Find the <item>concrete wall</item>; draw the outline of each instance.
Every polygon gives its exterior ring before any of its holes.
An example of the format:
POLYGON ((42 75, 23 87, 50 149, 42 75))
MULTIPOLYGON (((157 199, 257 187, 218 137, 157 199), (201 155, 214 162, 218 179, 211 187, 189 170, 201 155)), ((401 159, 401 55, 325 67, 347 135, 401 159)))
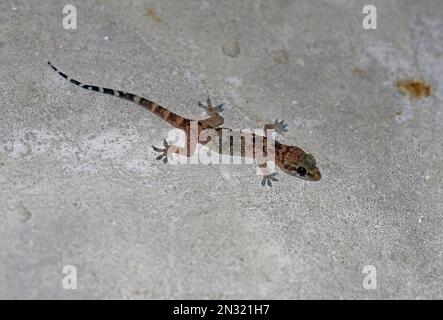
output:
POLYGON ((77 7, 77 30, 63 29, 63 1, 0 1, 0 298, 255 298, 259 299, 328 298, 442 298, 442 208, 442 164, 443 2, 438 0, 420 1, 370 1, 377 9, 377 30, 364 30, 362 8, 368 1, 286 1, 132 1, 133 6, 118 0, 68 1, 77 7), (262 187, 253 165, 163 165, 150 145, 160 145, 172 127, 132 103, 80 89, 61 78, 47 66, 48 59, 72 77, 82 81, 140 94, 192 119, 204 117, 196 102, 210 95, 216 102, 225 101, 225 125, 234 128, 259 128, 272 119, 285 119, 290 131, 281 139, 315 155, 324 178, 318 182, 309 182, 281 173, 272 188, 262 187), (398 89, 398 81, 418 78, 431 87, 428 97, 413 98, 398 89), (63 290, 64 265, 76 266, 78 290, 63 290), (377 289, 368 291, 362 286, 365 265, 377 268, 377 289))

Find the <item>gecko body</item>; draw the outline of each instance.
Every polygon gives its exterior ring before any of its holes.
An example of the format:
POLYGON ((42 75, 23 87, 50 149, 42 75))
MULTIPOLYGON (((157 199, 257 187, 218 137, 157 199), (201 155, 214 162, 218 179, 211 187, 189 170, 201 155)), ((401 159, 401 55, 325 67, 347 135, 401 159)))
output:
POLYGON ((268 136, 268 131, 275 129, 280 133, 287 131, 286 126, 283 121, 266 124, 263 131, 264 135, 248 131, 221 127, 225 119, 219 114, 223 109, 223 104, 213 106, 209 97, 206 106, 199 102, 199 106, 205 109, 209 117, 201 120, 193 120, 183 117, 160 105, 148 99, 131 93, 93 85, 85 84, 66 75, 49 62, 49 66, 61 76, 72 83, 84 89, 114 96, 134 103, 156 115, 176 128, 185 131, 185 147, 170 146, 164 139, 163 148, 153 147, 154 151, 162 153, 156 158, 166 163, 169 155, 173 153, 183 154, 190 158, 194 153, 198 144, 204 145, 213 151, 226 155, 252 158, 257 161, 263 173, 262 185, 272 185, 272 181, 277 181, 276 172, 267 173, 266 169, 269 150, 269 145, 273 144, 274 162, 276 166, 289 175, 310 181, 318 181, 322 177, 317 167, 315 158, 310 154, 305 153, 301 148, 284 144, 274 140, 268 136), (197 141, 191 140, 193 124, 196 128, 197 134, 197 141), (237 141, 237 149, 234 141, 237 141))

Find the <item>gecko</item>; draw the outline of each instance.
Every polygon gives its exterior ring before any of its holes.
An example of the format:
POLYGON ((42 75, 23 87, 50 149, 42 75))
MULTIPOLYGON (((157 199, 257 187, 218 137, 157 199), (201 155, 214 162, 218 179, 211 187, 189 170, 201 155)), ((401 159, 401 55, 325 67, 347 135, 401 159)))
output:
MULTIPOLYGON (((198 102, 198 106, 204 109, 208 115, 207 119, 194 120, 184 117, 150 100, 135 94, 118 90, 83 83, 70 77, 56 68, 53 64, 48 61, 48 65, 61 76, 71 83, 84 89, 114 96, 134 103, 156 115, 174 127, 183 131, 185 135, 185 147, 179 147, 169 144, 164 138, 163 149, 152 145, 153 151, 161 153, 155 158, 167 164, 169 155, 177 153, 190 157, 194 154, 197 144, 203 145, 215 152, 232 156, 251 157, 257 161, 262 174, 262 186, 272 186, 272 182, 278 181, 276 171, 269 173, 266 161, 268 140, 273 138, 268 136, 268 130, 275 130, 279 135, 287 131, 287 125, 282 121, 277 120, 264 126, 263 134, 251 133, 253 152, 247 153, 245 145, 245 136, 244 131, 222 127, 224 119, 221 115, 223 104, 213 105, 209 96, 205 104, 198 102), (191 126, 196 123, 198 141, 191 141, 191 126), (240 151, 234 154, 233 139, 241 142, 240 151), (215 134, 206 136, 206 139, 201 138, 201 133, 205 130, 209 130, 215 134), (259 141, 263 147, 263 154, 257 153, 255 148, 259 141), (226 130, 229 134, 229 141, 223 140, 226 130)), ((274 140, 274 159, 275 165, 286 174, 310 181, 317 181, 321 180, 321 174, 317 166, 315 158, 312 154, 307 153, 297 146, 287 145, 274 140)))

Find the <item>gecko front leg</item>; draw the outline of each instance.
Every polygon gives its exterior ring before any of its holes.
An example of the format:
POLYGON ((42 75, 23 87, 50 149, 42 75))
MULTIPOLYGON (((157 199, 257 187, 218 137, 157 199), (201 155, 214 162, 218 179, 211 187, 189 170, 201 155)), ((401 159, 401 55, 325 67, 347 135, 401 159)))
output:
POLYGON ((276 119, 273 123, 269 124, 265 124, 264 129, 266 135, 266 130, 273 129, 279 134, 283 134, 282 135, 286 132, 288 132, 287 124, 283 121, 285 120, 278 121, 278 119, 276 119))
POLYGON ((269 170, 267 162, 263 162, 265 163, 258 163, 258 167, 259 173, 262 177, 261 185, 263 186, 267 185, 270 187, 272 187, 272 182, 275 182, 280 181, 275 177, 279 174, 277 172, 269 170))
POLYGON ((268 175, 264 175, 262 179, 261 185, 264 186, 267 184, 270 187, 272 187, 272 181, 277 182, 275 181, 279 181, 276 177, 278 173, 276 172, 273 173, 268 175))
POLYGON ((198 106, 206 111, 208 115, 213 116, 213 115, 221 113, 224 109, 224 105, 223 103, 219 104, 214 107, 210 98, 209 96, 207 99, 207 104, 206 106, 202 103, 200 101, 198 102, 198 106))
MULTIPOLYGON (((263 186, 267 185, 272 188, 272 182, 280 181, 276 177, 278 173, 269 169, 267 159, 257 159, 259 169, 260 173, 259 173, 262 177, 261 185, 263 186)), ((282 134, 288 131, 286 123, 284 123, 284 120, 279 121, 276 119, 273 123, 269 124, 265 124, 264 129, 264 138, 266 141, 266 143, 269 143, 269 139, 273 139, 272 137, 268 137, 268 130, 275 130, 277 133, 282 134)), ((266 155, 267 158, 267 152, 266 155)))

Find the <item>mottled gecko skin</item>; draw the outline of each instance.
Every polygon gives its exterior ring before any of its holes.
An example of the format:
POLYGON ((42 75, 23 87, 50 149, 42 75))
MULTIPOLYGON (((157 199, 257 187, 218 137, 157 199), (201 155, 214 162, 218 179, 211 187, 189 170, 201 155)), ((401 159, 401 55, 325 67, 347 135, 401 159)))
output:
MULTIPOLYGON (((186 139, 186 148, 174 147, 174 152, 184 154, 189 157, 193 155, 196 148, 196 144, 190 142, 191 124, 193 120, 185 118, 147 99, 134 94, 112 89, 82 83, 69 77, 49 62, 49 66, 64 78, 76 85, 84 89, 103 93, 121 98, 132 102, 144 108, 158 116, 175 127, 184 131, 186 139)), ((219 113, 220 109, 212 107, 210 100, 208 98, 208 106, 205 107, 210 117, 202 120, 198 120, 197 131, 199 137, 203 130, 212 129, 219 139, 203 139, 198 141, 199 144, 204 145, 210 149, 221 154, 236 155, 243 157, 247 154, 252 154, 245 151, 245 145, 242 137, 244 133, 240 130, 219 127, 224 123, 224 119, 219 113), (233 150, 232 139, 228 142, 222 139, 223 133, 228 131, 233 140, 241 141, 240 154, 234 154, 233 150)), ((316 166, 315 158, 311 154, 307 154, 300 148, 283 144, 274 140, 275 158, 275 165, 288 174, 309 181, 318 181, 321 177, 320 171, 316 166)), ((259 156, 253 151, 252 158, 258 161, 260 166, 267 166, 260 161, 266 154, 266 148, 268 139, 266 129, 276 129, 275 124, 265 125, 264 136, 252 133, 252 147, 255 151, 255 146, 258 139, 262 139, 263 151, 263 155, 259 156)), ((170 146, 164 141, 165 150, 153 147, 155 151, 164 153, 156 159, 162 159, 167 162, 168 150, 170 146)), ((264 175, 262 185, 266 183, 271 186, 271 181, 278 181, 275 177, 275 173, 264 175)))

